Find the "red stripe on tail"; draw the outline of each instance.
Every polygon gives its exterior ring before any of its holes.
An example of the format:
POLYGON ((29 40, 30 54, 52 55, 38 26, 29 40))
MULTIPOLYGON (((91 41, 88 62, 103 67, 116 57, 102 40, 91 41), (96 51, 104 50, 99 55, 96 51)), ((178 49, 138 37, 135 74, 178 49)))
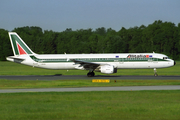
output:
POLYGON ((20 55, 25 54, 27 54, 17 42, 17 44, 19 52, 20 55))

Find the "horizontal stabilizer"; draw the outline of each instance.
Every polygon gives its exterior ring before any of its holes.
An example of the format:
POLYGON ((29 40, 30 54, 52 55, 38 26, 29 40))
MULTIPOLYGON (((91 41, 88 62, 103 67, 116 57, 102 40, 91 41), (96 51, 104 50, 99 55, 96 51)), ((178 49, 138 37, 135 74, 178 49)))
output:
POLYGON ((25 59, 14 57, 16 56, 10 56, 5 58, 8 59, 6 60, 13 62, 20 63, 25 60, 25 59))

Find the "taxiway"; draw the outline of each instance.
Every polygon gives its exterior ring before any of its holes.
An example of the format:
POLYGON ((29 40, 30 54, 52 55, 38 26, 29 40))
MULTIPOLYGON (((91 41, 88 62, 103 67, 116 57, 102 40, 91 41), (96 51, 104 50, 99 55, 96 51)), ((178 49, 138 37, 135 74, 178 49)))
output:
POLYGON ((113 75, 114 76, 106 75, 99 75, 92 77, 88 77, 85 75, 30 75, 26 76, 0 76, 0 79, 13 80, 87 80, 98 79, 102 79, 119 80, 180 80, 180 76, 155 76, 157 77, 153 76, 124 76, 126 75, 121 76, 117 76, 113 75))

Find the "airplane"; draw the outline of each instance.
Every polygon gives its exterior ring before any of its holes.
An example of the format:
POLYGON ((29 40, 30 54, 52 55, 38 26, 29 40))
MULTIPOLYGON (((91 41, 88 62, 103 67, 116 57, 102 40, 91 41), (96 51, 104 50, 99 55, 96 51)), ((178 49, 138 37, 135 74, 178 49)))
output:
POLYGON ((48 69, 55 69, 68 70, 73 69, 84 70, 88 70, 87 76, 90 77, 96 76, 95 75, 94 71, 99 72, 106 74, 108 74, 117 73, 117 69, 154 69, 154 76, 158 76, 156 69, 157 68, 164 68, 173 66, 177 63, 175 61, 171 59, 167 56, 163 54, 155 53, 120 53, 98 54, 47 54, 37 54, 32 51, 20 37, 16 32, 8 32, 14 56, 12 56, 6 57, 7 60, 13 62, 31 66, 36 67, 48 69))

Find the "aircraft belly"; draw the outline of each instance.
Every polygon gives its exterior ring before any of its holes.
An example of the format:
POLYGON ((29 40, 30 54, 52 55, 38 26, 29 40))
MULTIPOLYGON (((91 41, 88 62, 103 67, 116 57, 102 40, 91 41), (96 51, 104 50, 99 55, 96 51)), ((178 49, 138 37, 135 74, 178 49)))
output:
POLYGON ((149 68, 161 68, 173 66, 173 62, 166 62, 168 61, 162 62, 154 61, 152 62, 122 62, 124 63, 120 62, 118 65, 118 68, 123 69, 123 68, 128 69, 134 69, 149 68))
POLYGON ((68 63, 64 62, 66 63, 38 63, 38 65, 34 67, 37 67, 49 69, 63 69, 61 70, 65 69, 64 70, 70 69, 74 69, 73 63, 68 63))
POLYGON ((68 69, 75 69, 75 67, 74 62, 69 62, 71 63, 65 63, 65 68, 68 69))
POLYGON ((118 66, 118 68, 123 69, 123 68, 128 69, 133 69, 137 68, 135 69, 142 68, 148 68, 148 64, 147 66, 148 62, 142 62, 144 63, 140 62, 122 62, 124 63, 120 62, 118 66))

